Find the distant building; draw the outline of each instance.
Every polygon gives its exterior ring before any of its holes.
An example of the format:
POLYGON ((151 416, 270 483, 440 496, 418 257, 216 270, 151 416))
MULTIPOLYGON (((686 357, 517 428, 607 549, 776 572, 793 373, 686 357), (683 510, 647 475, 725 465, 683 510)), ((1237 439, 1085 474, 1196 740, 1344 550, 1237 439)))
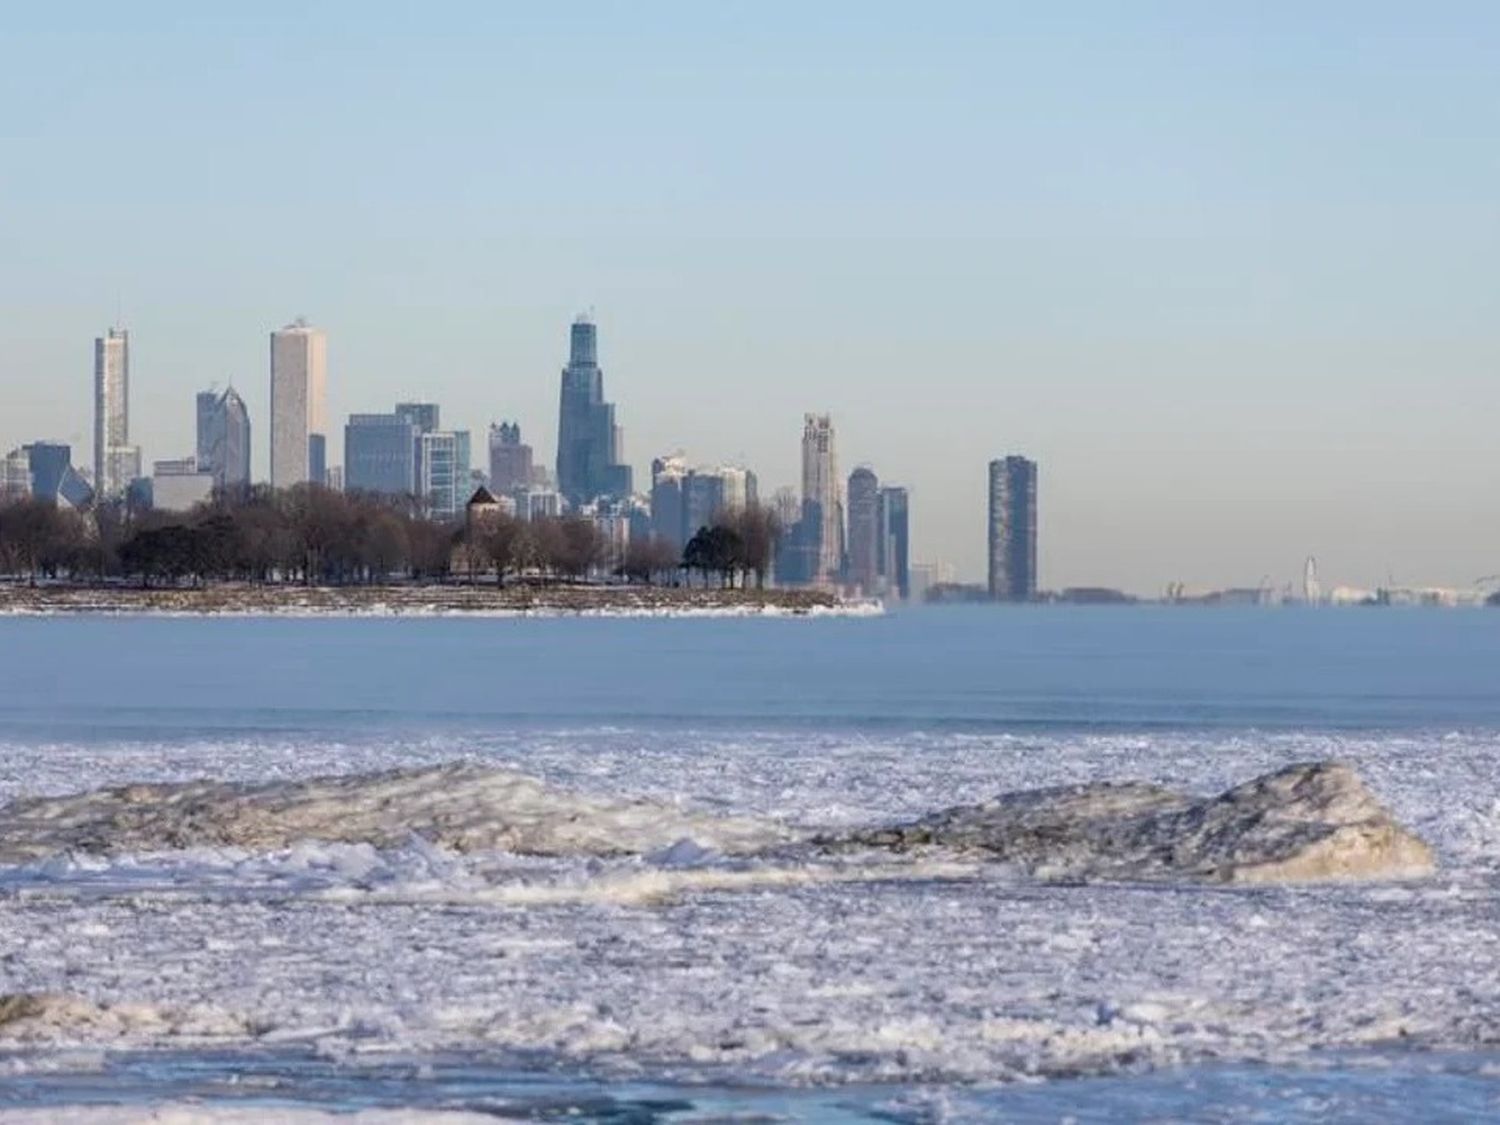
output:
POLYGON ((724 465, 712 470, 722 481, 722 499, 723 509, 730 512, 741 511, 748 507, 757 506, 759 502, 758 487, 758 478, 754 472, 741 466, 724 465))
POLYGON ((604 399, 603 375, 597 361, 597 328, 589 318, 580 316, 571 327, 569 362, 562 372, 557 460, 557 486, 571 506, 580 506, 600 497, 625 497, 632 493, 632 475, 629 466, 623 463, 622 432, 616 422, 614 405, 604 399))
POLYGON ((396 404, 394 413, 414 425, 419 433, 430 433, 441 429, 439 403, 406 402, 396 404))
POLYGON ((106 475, 109 480, 123 483, 121 490, 110 499, 120 499, 133 481, 142 475, 141 447, 127 445, 111 447, 106 454, 106 475))
POLYGON ((770 501, 770 508, 783 535, 788 534, 801 517, 801 504, 795 489, 788 487, 781 487, 776 490, 770 501))
POLYGON ((816 556, 812 572, 806 580, 818 584, 826 584, 836 581, 841 570, 844 547, 843 505, 837 468, 834 429, 829 415, 810 414, 805 415, 802 445, 802 520, 815 519, 816 524, 803 530, 801 539, 805 545, 815 546, 816 556))
POLYGON ((71 446, 65 443, 47 442, 35 442, 23 447, 30 473, 30 491, 33 498, 80 511, 88 509, 95 502, 96 492, 71 463, 71 446))
POLYGON ((345 491, 345 474, 343 466, 332 466, 327 469, 325 476, 326 487, 332 491, 341 493, 345 491))
POLYGON ((216 480, 212 472, 201 471, 196 455, 178 459, 154 461, 151 479, 152 508, 160 511, 185 512, 212 498, 216 480))
POLYGON ((926 601, 930 590, 938 584, 938 565, 930 563, 911 563, 909 570, 909 586, 905 597, 911 601, 920 603, 926 601))
POLYGON ((992 600, 1029 601, 1035 598, 1037 586, 1037 464, 1021 456, 1010 456, 989 463, 988 552, 988 591, 992 600))
POLYGON ((130 482, 139 472, 139 450, 129 444, 129 336, 125 328, 108 328, 106 335, 95 339, 94 356, 95 425, 94 432, 94 490, 102 498, 112 500, 121 498, 130 482), (133 466, 135 471, 129 477, 120 474, 133 466))
POLYGON ((686 541, 685 528, 684 483, 690 472, 684 458, 678 454, 654 459, 652 463, 652 485, 650 499, 652 534, 659 540, 670 545, 680 552, 686 541))
POLYGON ((847 578, 849 584, 868 596, 878 593, 881 568, 882 545, 880 533, 880 490, 876 474, 869 468, 859 467, 848 478, 847 495, 848 499, 847 578))
POLYGON ((199 392, 196 397, 196 456, 199 469, 212 474, 217 488, 244 491, 251 483, 251 432, 248 410, 241 396, 231 386, 221 393, 213 390, 199 392))
POLYGON ((28 498, 32 495, 30 456, 26 448, 19 448, 9 452, 0 463, 0 501, 28 498))
POLYGON ((213 420, 219 398, 219 392, 212 388, 198 392, 195 396, 195 453, 200 466, 209 466, 211 459, 211 455, 213 420))
POLYGON ((1066 587, 1057 596, 1057 601, 1064 604, 1097 605, 1132 604, 1138 599, 1118 589, 1103 587, 1066 587))
POLYGON ((909 496, 905 487, 891 486, 880 489, 879 498, 879 574, 883 590, 905 600, 912 596, 909 558, 910 538, 909 496))
POLYGON ((345 428, 345 488, 351 492, 363 492, 395 496, 412 496, 417 494, 417 460, 419 453, 419 430, 411 418, 392 414, 351 414, 345 428))
POLYGON ((271 484, 278 489, 310 482, 323 483, 326 470, 326 422, 327 342, 325 333, 300 319, 270 335, 271 462, 270 469, 271 484))
POLYGON ((504 512, 504 508, 500 500, 486 488, 481 487, 475 490, 466 502, 465 509, 465 519, 467 531, 472 535, 496 524, 504 512))
POLYGON ((683 456, 675 454, 653 460, 652 468, 652 489, 650 501, 651 531, 654 537, 680 550, 699 528, 711 525, 727 513, 741 510, 758 502, 758 485, 756 476, 752 471, 736 466, 709 466, 689 468, 683 456))
POLYGON ((490 427, 488 440, 489 490, 498 495, 508 494, 519 488, 529 487, 535 482, 532 446, 523 443, 519 424, 503 422, 490 427))
POLYGON ((564 499, 558 491, 548 488, 534 487, 516 492, 517 515, 524 520, 533 520, 559 517, 562 512, 564 499))
POLYGON ((429 518, 440 520, 452 520, 460 515, 469 496, 470 472, 470 442, 468 431, 434 431, 422 433, 418 438, 417 493, 429 518))

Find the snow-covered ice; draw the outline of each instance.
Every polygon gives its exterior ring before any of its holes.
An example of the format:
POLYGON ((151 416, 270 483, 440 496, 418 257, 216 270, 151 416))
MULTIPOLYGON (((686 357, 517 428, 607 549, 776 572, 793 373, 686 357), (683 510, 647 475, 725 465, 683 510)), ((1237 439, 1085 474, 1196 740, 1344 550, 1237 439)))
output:
POLYGON ((1315 1050, 1397 1042, 1470 1050, 1500 1036, 1500 813, 1487 785, 1497 748, 1493 734, 1090 734, 832 733, 580 728, 434 736, 254 736, 109 743, 26 740, 0 747, 0 799, 60 796, 90 785, 147 785, 208 777, 251 784, 439 766, 460 806, 462 778, 496 777, 586 841, 602 822, 632 847, 508 849, 505 839, 358 838, 189 840, 106 855, 39 849, 0 869, 2 1041, 28 1059, 98 1047, 295 1045, 338 1059, 448 1050, 581 1066, 602 1075, 784 1083, 973 1080, 1093 1073, 1201 1060, 1281 1061, 1315 1050), (1041 884, 1003 865, 956 853, 861 851, 812 857, 776 845, 786 833, 904 822, 1011 790, 1132 778, 1207 794, 1295 761, 1348 760, 1398 818, 1433 844, 1439 873, 1414 882, 1230 888, 1188 883, 1041 884))

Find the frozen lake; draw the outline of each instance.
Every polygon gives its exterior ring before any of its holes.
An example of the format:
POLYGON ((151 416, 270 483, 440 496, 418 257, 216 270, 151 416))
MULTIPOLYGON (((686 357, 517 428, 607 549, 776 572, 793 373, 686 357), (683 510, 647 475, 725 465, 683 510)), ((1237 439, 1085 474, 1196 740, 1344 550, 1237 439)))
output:
POLYGON ((566 1102, 601 1120, 692 1120, 741 1112, 830 1120, 1234 1118, 1461 1119, 1500 1112, 1500 805, 1500 612, 1015 608, 964 607, 849 620, 0 618, 0 800, 199 776, 254 783, 468 761, 534 776, 560 817, 578 816, 574 800, 648 799, 685 817, 735 816, 800 830, 879 824, 1025 787, 1133 778, 1209 794, 1293 761, 1340 757, 1438 853, 1439 874, 1413 883, 1253 888, 1040 882, 970 859, 806 868, 694 846, 620 857, 448 852, 417 839, 385 848, 311 841, 272 850, 196 846, 101 856, 87 847, 0 869, 0 993, 36 998, 0 1026, 0 1106, 37 1107, 200 1098, 238 1108, 394 1107, 550 1113, 566 1102))

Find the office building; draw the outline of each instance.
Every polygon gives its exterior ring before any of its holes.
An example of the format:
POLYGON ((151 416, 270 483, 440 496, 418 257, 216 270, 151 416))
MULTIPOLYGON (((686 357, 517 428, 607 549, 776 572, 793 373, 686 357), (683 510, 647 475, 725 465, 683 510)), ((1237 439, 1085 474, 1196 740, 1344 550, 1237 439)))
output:
POLYGON ((891 486, 882 488, 879 495, 879 575, 883 592, 896 595, 903 600, 911 598, 909 497, 905 487, 891 486))
POLYGON ((94 492, 103 499, 114 500, 122 497, 131 480, 139 474, 139 451, 129 444, 129 385, 130 353, 128 332, 122 328, 113 327, 94 341, 94 492), (129 476, 121 475, 133 469, 129 476))
POLYGON ((177 459, 154 461, 151 479, 152 508, 160 511, 185 512, 211 499, 216 482, 214 473, 202 470, 196 456, 177 459))
POLYGON ((451 520, 460 517, 471 494, 470 451, 470 434, 466 431, 435 431, 422 433, 418 438, 417 495, 421 498, 427 517, 437 520, 451 520))
POLYGON ((407 402, 396 404, 394 411, 396 415, 410 422, 417 430, 419 434, 435 432, 441 429, 440 407, 437 403, 407 402))
POLYGON ((562 372, 560 396, 557 465, 557 487, 570 505, 577 507, 600 497, 626 497, 632 492, 632 475, 629 466, 623 463, 622 432, 615 419, 615 406, 604 399, 603 375, 598 363, 596 325, 582 315, 571 325, 569 362, 562 372))
POLYGON ((305 483, 324 483, 326 468, 326 382, 327 346, 325 333, 300 318, 292 324, 270 334, 271 405, 270 476, 273 487, 286 488, 305 483))
POLYGON ((800 542, 815 549, 812 572, 807 581, 821 585, 836 582, 841 572, 844 549, 843 503, 837 465, 834 430, 830 416, 808 413, 805 418, 802 446, 802 479, 803 521, 814 520, 815 524, 804 531, 800 542))
POLYGON ((142 475, 142 457, 140 447, 127 445, 110 447, 106 453, 106 478, 112 481, 121 482, 120 490, 111 498, 117 500, 122 498, 130 483, 142 475))
POLYGON ((503 422, 490 427, 488 441, 489 490, 498 496, 507 494, 535 483, 532 447, 522 442, 519 424, 503 422))
POLYGON ((1035 597, 1037 588, 1037 464, 1023 457, 1009 456, 989 463, 988 552, 988 592, 992 599, 1010 601, 1029 601, 1035 597))
POLYGON ((247 490, 251 482, 251 432, 248 410, 241 396, 231 386, 221 393, 214 390, 200 391, 196 397, 196 456, 199 469, 213 476, 216 488, 240 491, 247 490))
POLYGON ((96 492, 71 463, 71 446, 65 443, 51 442, 35 442, 23 447, 30 475, 30 493, 32 497, 62 507, 66 506, 80 511, 88 509, 96 500, 96 492))
POLYGON ((736 466, 703 466, 690 469, 680 453, 655 459, 652 464, 652 490, 650 500, 650 528, 654 537, 680 550, 700 528, 712 525, 725 515, 757 503, 757 477, 752 471, 736 466))
POLYGON ((560 517, 563 507, 563 497, 557 490, 539 486, 535 486, 518 491, 515 496, 518 517, 526 521, 560 517))
POLYGON ((848 519, 847 548, 847 582, 866 596, 879 593, 882 550, 880 519, 880 490, 876 474, 867 467, 859 467, 849 476, 847 485, 848 519))
POLYGON ((683 484, 690 472, 685 459, 678 454, 654 459, 652 463, 651 516, 651 529, 654 537, 680 552, 686 541, 684 529, 686 521, 683 503, 683 484))
POLYGON ((420 431, 410 417, 392 414, 351 414, 345 428, 344 484, 348 491, 400 496, 418 495, 417 473, 420 431))
POLYGON ((216 390, 211 388, 197 393, 195 397, 195 453, 200 466, 207 467, 211 461, 211 449, 213 438, 214 417, 217 407, 220 393, 216 390))
POLYGON ((32 495, 30 460, 29 452, 23 447, 13 450, 0 461, 0 502, 27 498, 32 495))

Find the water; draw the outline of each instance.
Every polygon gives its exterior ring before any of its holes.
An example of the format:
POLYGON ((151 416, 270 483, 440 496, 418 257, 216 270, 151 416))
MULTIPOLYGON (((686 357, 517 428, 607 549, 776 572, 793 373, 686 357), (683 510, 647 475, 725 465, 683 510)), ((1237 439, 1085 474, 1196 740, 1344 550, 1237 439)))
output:
POLYGON ((588 800, 642 796, 696 814, 762 817, 796 828, 872 824, 1027 786, 1132 777, 1209 793, 1291 761, 1337 756, 1353 762, 1384 801, 1438 850, 1441 874, 1418 884, 1266 889, 1037 885, 980 864, 857 877, 689 852, 642 858, 469 856, 311 844, 267 854, 208 849, 99 858, 80 855, 0 871, 8 940, 0 991, 66 996, 45 1016, 0 1029, 0 1104, 39 1105, 202 1097, 227 1106, 455 1106, 547 1115, 567 1103, 600 1120, 686 1120, 740 1112, 829 1120, 1037 1119, 1466 1118, 1500 1110, 1500 895, 1500 790, 1500 613, 1390 610, 1292 611, 961 607, 850 620, 13 618, 0 620, 0 798, 203 776, 262 781, 464 760, 517 769, 588 800), (228 1088, 237 1072, 263 1084, 228 1088))

